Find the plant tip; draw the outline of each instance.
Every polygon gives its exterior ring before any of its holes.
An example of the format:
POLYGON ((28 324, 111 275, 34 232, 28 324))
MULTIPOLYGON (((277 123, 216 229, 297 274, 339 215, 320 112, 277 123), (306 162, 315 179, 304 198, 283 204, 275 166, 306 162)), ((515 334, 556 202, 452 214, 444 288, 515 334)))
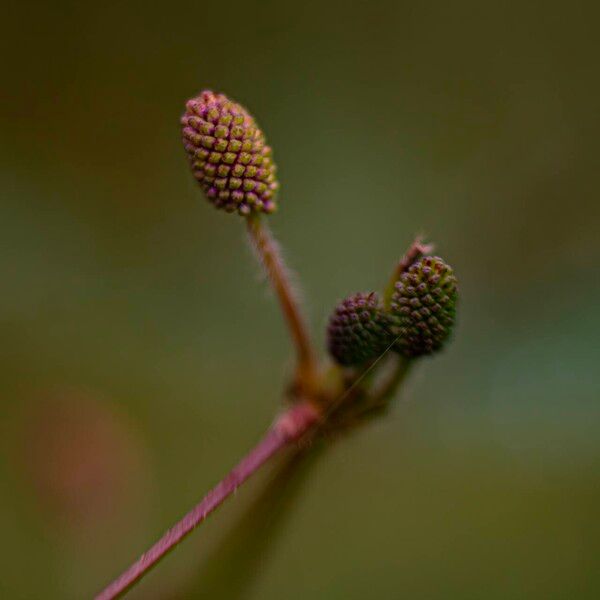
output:
POLYGON ((399 338, 395 346, 395 350, 408 357, 415 357, 436 352, 441 349, 450 336, 455 320, 458 291, 457 280, 451 267, 438 257, 425 256, 416 261, 403 273, 395 284, 395 288, 391 301, 390 310, 394 323, 394 332, 399 338))
POLYGON ((210 91, 204 91, 186 103, 186 109, 181 119, 183 142, 194 176, 210 201, 215 207, 244 216, 261 213, 273 213, 277 207, 275 199, 278 184, 271 149, 266 143, 263 133, 247 110, 224 95, 210 91))

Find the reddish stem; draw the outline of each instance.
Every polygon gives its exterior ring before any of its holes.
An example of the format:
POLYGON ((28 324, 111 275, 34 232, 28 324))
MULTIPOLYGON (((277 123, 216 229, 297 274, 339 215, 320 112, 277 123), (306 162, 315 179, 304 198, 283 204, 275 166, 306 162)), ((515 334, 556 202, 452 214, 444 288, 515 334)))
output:
POLYGON ((230 473, 207 494, 203 499, 121 575, 95 597, 95 600, 111 600, 124 594, 162 558, 180 542, 254 473, 274 455, 289 444, 296 441, 306 433, 318 420, 318 412, 308 401, 294 405, 279 417, 260 442, 246 455, 230 473))

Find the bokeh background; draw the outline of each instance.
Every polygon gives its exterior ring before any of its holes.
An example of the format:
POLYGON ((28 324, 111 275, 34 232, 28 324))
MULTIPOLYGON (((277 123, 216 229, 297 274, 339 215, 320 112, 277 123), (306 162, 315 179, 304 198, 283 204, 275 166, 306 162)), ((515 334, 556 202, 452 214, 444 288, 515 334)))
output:
MULTIPOLYGON (((240 220, 210 208, 193 182, 181 146, 178 120, 186 99, 205 87, 224 91, 252 109, 274 148, 282 185, 279 214, 270 219, 303 286, 315 336, 322 347, 325 318, 336 300, 352 291, 379 288, 415 233, 425 232, 456 270, 462 285, 459 328, 449 352, 419 365, 389 415, 327 449, 286 504, 285 518, 269 527, 242 591, 246 598, 572 599, 600 596, 600 273, 598 13, 595 2, 274 2, 88 2, 59 0, 5 5, 0 40, 3 69, 0 120, 0 337, 0 596, 14 599, 89 597, 150 544, 255 442, 279 406, 292 355, 282 321, 247 248, 240 220)), ((224 531, 243 513, 265 482, 259 477, 162 564, 130 595, 137 598, 234 598, 227 585, 244 569, 225 551, 220 577, 202 577, 224 531)))

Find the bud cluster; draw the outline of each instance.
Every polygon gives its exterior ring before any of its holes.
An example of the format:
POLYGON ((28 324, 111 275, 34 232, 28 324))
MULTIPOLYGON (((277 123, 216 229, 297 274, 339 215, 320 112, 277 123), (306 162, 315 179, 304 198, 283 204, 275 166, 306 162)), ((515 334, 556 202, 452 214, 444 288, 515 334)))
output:
POLYGON ((250 114, 240 105, 232 101, 222 94, 205 91, 198 96, 188 101, 185 112, 181 119, 183 141, 194 176, 214 206, 246 216, 252 213, 272 213, 276 208, 275 195, 278 185, 276 178, 276 168, 272 160, 271 149, 265 142, 265 137, 250 114))
MULTIPOLYGON (((457 297, 457 282, 452 270, 441 258, 421 255, 429 250, 419 242, 414 248, 418 249, 399 263, 392 292, 386 294, 385 307, 376 292, 353 294, 338 304, 330 318, 327 332, 329 352, 338 363, 347 366, 363 364, 376 358, 389 348, 410 359, 440 350, 450 335, 455 318, 457 297)), ((271 149, 266 143, 264 134, 246 109, 223 94, 205 91, 187 102, 185 112, 181 118, 183 142, 194 176, 213 205, 228 212, 236 212, 244 216, 273 213, 277 207, 275 198, 278 186, 271 149)))
POLYGON ((375 358, 389 348, 409 358, 413 358, 439 351, 449 336, 455 319, 457 296, 457 281, 451 268, 439 257, 426 256, 417 260, 401 274, 395 284, 389 310, 385 310, 375 292, 349 296, 338 305, 330 318, 328 329, 328 348, 334 359, 342 365, 359 365, 375 358))
POLYGON ((363 363, 377 356, 384 351, 390 343, 391 335, 389 319, 382 309, 378 294, 372 291, 371 293, 356 293, 346 298, 337 305, 330 319, 327 331, 328 335, 328 349, 332 356, 342 365, 353 365, 363 363))
POLYGON ((399 352, 410 357, 433 353, 441 348, 448 338, 455 320, 457 297, 458 292, 457 281, 452 269, 440 257, 425 257, 412 264, 396 283, 390 309, 395 321, 395 331, 398 337, 396 347, 399 352))

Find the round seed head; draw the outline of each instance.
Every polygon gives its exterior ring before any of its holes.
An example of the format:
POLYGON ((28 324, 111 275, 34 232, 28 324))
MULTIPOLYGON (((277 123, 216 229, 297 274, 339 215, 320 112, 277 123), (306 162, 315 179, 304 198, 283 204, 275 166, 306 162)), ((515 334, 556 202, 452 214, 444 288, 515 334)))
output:
POLYGON ((418 260, 402 274, 396 284, 390 307, 390 311, 394 321, 394 332, 399 338, 395 346, 397 351, 409 357, 415 357, 439 351, 450 336, 455 319, 458 292, 457 281, 452 269, 440 258, 427 256, 418 260))
POLYGON ((272 213, 277 208, 275 197, 278 186, 271 148, 266 143, 264 135, 246 109, 221 94, 205 91, 187 102, 185 112, 181 118, 183 142, 194 176, 210 201, 215 207, 246 216, 252 213, 272 213))
POLYGON ((361 364, 380 355, 390 344, 393 338, 390 329, 389 317, 383 312, 377 292, 354 294, 341 301, 334 310, 330 318, 327 330, 327 340, 329 352, 338 363, 348 366, 361 364))

